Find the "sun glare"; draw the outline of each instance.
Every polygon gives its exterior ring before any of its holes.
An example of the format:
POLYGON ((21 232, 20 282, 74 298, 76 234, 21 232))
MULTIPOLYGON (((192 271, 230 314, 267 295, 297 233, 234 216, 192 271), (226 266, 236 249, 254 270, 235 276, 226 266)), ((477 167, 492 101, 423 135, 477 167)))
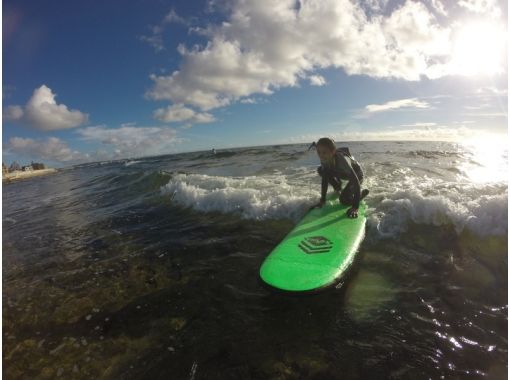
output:
POLYGON ((506 33, 503 27, 486 23, 471 23, 464 26, 460 29, 454 41, 453 52, 453 63, 456 73, 463 75, 488 75, 500 73, 503 68, 503 60, 506 43, 506 33))
POLYGON ((508 158, 507 135, 489 135, 481 136, 463 141, 462 143, 468 150, 471 154, 471 159, 464 164, 461 168, 466 176, 475 183, 483 183, 507 181, 508 169, 508 158))

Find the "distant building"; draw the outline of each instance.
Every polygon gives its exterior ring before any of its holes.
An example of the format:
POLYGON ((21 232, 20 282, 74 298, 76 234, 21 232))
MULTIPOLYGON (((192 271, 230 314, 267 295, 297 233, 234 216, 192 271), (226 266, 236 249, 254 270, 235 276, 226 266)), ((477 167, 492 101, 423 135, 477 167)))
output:
POLYGON ((26 165, 28 166, 23 166, 22 169, 22 171, 26 172, 31 171, 33 171, 34 170, 32 166, 30 165, 26 165))
POLYGON ((2 172, 3 174, 7 174, 9 171, 8 167, 4 164, 6 163, 2 163, 2 172))

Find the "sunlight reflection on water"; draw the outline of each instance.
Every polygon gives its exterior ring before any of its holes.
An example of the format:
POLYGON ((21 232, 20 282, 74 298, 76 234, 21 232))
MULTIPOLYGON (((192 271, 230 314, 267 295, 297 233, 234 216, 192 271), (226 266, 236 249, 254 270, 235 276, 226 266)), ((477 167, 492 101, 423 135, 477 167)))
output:
POLYGON ((475 183, 489 183, 506 182, 508 173, 508 149, 506 143, 506 139, 490 136, 474 140, 469 140, 464 143, 465 147, 471 152, 472 156, 471 160, 462 164, 460 168, 471 181, 475 183))

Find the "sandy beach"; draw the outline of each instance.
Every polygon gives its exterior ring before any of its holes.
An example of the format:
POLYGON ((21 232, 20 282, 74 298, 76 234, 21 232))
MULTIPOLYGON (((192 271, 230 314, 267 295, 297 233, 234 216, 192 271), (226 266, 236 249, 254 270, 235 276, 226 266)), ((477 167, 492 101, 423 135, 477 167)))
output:
POLYGON ((55 173, 57 170, 53 168, 48 168, 46 169, 37 170, 29 171, 16 171, 11 173, 7 173, 3 174, 3 182, 5 182, 9 183, 9 182, 18 180, 25 179, 37 176, 45 175, 53 173, 55 173))

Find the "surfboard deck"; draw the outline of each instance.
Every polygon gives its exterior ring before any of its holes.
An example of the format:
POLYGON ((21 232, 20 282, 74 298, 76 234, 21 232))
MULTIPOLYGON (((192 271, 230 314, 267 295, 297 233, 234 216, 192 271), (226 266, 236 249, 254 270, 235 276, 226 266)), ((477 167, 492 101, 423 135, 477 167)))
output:
POLYGON ((352 263, 356 253, 364 237, 366 220, 366 204, 362 201, 359 208, 358 218, 350 219, 346 213, 350 206, 340 205, 337 194, 332 194, 327 197, 326 204, 320 209, 310 210, 288 235, 274 249, 264 261, 260 269, 260 277, 267 284, 276 289, 291 292, 307 292, 316 291, 335 284, 340 280, 352 263))

